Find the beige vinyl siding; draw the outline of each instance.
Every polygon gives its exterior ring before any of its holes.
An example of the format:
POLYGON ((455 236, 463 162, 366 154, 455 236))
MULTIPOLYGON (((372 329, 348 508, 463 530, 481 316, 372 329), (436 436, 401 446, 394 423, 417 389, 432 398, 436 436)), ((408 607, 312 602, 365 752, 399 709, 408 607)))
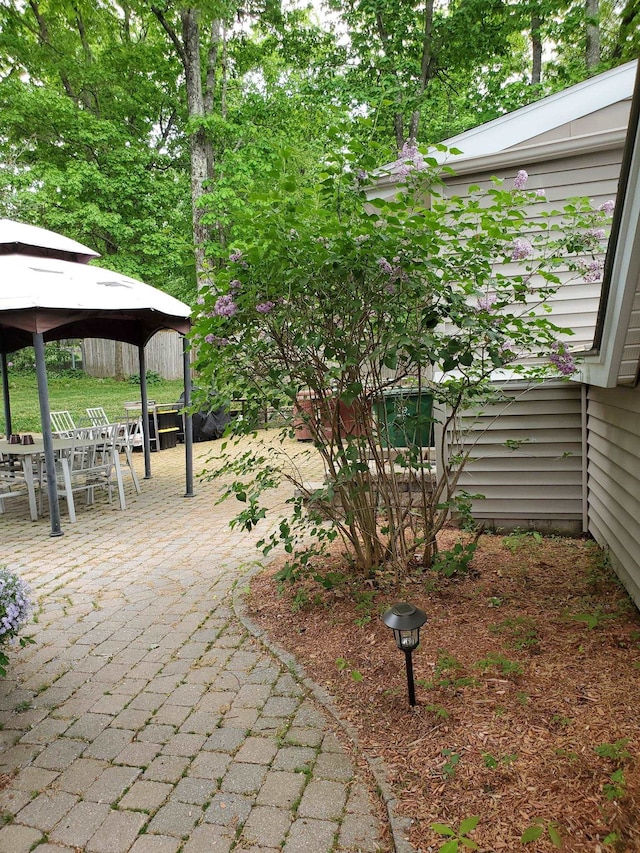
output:
POLYGON ((474 501, 472 510, 475 518, 491 527, 508 529, 522 527, 578 533, 582 531, 585 510, 583 464, 583 397, 580 385, 564 382, 555 382, 528 388, 511 383, 506 392, 513 401, 509 404, 499 403, 486 407, 476 421, 467 420, 472 429, 464 441, 464 448, 471 448, 471 458, 459 481, 459 488, 469 493, 484 495, 484 499, 474 501))
POLYGON ((638 377, 638 366, 640 362, 640 281, 638 281, 628 325, 619 371, 618 382, 624 385, 635 385, 638 377))
MULTIPOLYGON (((597 206, 610 199, 615 199, 622 155, 622 141, 607 149, 585 151, 543 162, 527 164, 525 148, 522 152, 523 157, 521 167, 529 172, 528 189, 545 189, 546 200, 532 206, 529 213, 533 231, 536 226, 536 217, 543 211, 551 212, 564 206, 570 198, 586 196, 597 206)), ((574 351, 585 351, 592 348, 601 292, 601 282, 587 282, 575 272, 559 269, 557 273, 563 283, 548 303, 552 309, 550 317, 557 326, 573 330, 573 334, 562 336, 574 351)), ((497 155, 492 171, 485 170, 475 174, 471 173, 446 179, 447 193, 467 197, 469 185, 475 184, 484 187, 490 186, 492 174, 505 179, 505 185, 510 186, 517 169, 500 168, 497 155)), ((507 264, 500 270, 506 274, 516 271, 515 265, 507 264)), ((606 249, 606 242, 602 243, 602 258, 606 249)))
POLYGON ((635 601, 640 607, 640 390, 636 388, 603 389, 592 386, 588 392, 588 434, 589 438, 588 463, 589 531, 601 545, 607 546, 613 567, 635 601))

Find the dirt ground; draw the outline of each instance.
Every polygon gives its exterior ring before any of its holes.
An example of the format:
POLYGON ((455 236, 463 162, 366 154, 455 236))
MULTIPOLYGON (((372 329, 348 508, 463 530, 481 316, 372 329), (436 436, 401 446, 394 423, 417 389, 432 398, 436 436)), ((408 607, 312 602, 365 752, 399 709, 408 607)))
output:
MULTIPOLYGON (((478 816, 477 827, 466 834, 483 851, 552 851, 640 851, 640 615, 593 542, 517 533, 508 536, 482 535, 468 575, 447 579, 433 572, 417 573, 400 588, 352 579, 329 591, 310 581, 280 588, 274 578, 277 564, 254 579, 248 599, 250 614, 275 642, 293 653, 311 677, 332 692, 343 716, 355 726, 366 753, 384 758, 401 813, 412 818, 411 842, 422 853, 439 850, 464 819, 478 816), (413 657, 417 705, 409 708, 404 658, 379 615, 396 601, 409 601, 425 610, 429 618, 413 657)), ((338 552, 316 569, 347 572, 338 552)), ((450 548, 461 534, 445 530, 440 547, 450 548)))

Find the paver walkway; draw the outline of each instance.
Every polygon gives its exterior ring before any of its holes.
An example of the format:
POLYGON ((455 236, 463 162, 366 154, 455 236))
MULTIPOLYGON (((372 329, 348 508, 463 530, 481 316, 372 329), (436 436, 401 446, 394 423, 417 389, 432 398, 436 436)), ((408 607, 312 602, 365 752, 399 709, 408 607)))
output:
MULTIPOLYGON (((0 561, 28 580, 37 600, 37 624, 30 628, 36 644, 12 651, 8 677, 0 683, 0 775, 0 813, 5 821, 0 830, 0 853, 78 853, 227 853, 232 850, 302 852, 393 850, 378 820, 379 802, 336 734, 332 721, 283 666, 251 637, 234 615, 231 596, 235 582, 256 558, 253 536, 227 527, 238 503, 215 504, 217 484, 196 482, 196 497, 184 499, 184 453, 181 447, 152 454, 152 480, 143 481, 140 497, 127 487, 128 508, 124 513, 98 496, 94 507, 79 506, 77 524, 70 524, 62 501, 63 538, 50 538, 48 518, 31 523, 25 504, 13 500, 0 520, 0 561)), ((195 472, 202 470, 205 457, 220 444, 195 445, 195 472)), ((273 505, 284 504, 291 487, 274 493, 273 505)))

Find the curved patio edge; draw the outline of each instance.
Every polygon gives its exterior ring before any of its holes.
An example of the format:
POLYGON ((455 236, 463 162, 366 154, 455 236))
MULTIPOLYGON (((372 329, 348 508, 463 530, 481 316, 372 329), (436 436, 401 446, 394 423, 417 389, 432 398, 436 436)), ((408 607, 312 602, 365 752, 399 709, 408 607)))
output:
POLYGON ((272 641, 266 631, 256 625, 248 615, 241 586, 265 568, 261 565, 254 565, 238 578, 234 584, 232 600, 234 613, 243 627, 289 670, 292 675, 333 718, 351 742, 354 748, 365 760, 374 778, 386 809, 394 849, 394 853, 416 853, 415 849, 406 837, 411 825, 411 819, 399 816, 396 811, 397 801, 387 780, 386 766, 381 758, 369 755, 360 745, 356 729, 342 717, 334 700, 330 693, 306 675, 304 668, 291 653, 287 652, 272 641))

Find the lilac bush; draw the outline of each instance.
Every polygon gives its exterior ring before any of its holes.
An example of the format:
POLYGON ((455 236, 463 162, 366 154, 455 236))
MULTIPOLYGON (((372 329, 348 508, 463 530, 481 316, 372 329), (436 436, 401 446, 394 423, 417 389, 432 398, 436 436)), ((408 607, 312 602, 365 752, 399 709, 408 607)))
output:
POLYGON ((595 211, 587 200, 573 200, 564 211, 549 210, 542 190, 527 190, 528 173, 521 169, 510 186, 496 180, 486 189, 471 188, 467 196, 447 196, 436 162, 410 145, 395 164, 396 196, 378 199, 367 151, 349 152, 338 146, 340 154, 326 160, 326 172, 313 190, 300 186, 297 174, 274 175, 270 191, 247 201, 246 214, 239 213, 231 251, 205 298, 204 310, 193 333, 203 385, 217 390, 220 405, 234 397, 244 398, 243 419, 234 423, 235 431, 251 429, 264 409, 276 410, 286 425, 284 435, 294 436, 297 395, 316 401, 310 412, 300 407, 296 417, 304 422, 324 463, 326 481, 311 494, 293 465, 281 464, 261 448, 224 460, 216 472, 230 475, 225 494, 239 499, 244 507, 235 522, 251 530, 265 515, 260 493, 286 477, 298 488, 292 512, 261 545, 266 551, 281 541, 292 556, 291 566, 314 564, 307 534, 309 522, 316 542, 341 536, 356 569, 368 575, 391 566, 398 571, 432 564, 436 547, 435 536, 456 505, 458 478, 470 455, 453 439, 447 455, 426 458, 421 439, 435 421, 455 439, 464 422, 463 415, 499 398, 493 376, 502 369, 521 379, 569 376, 576 366, 563 338, 570 332, 556 328, 547 302, 567 279, 590 280, 601 274, 602 242, 612 205, 595 211), (433 408, 416 414, 416 430, 391 467, 383 402, 386 390, 400 386, 433 400, 433 408), (305 544, 296 551, 297 534, 305 544))
MULTIPOLYGON (((32 609, 29 586, 20 577, 9 571, 6 567, 0 566, 0 677, 5 676, 8 658, 2 647, 14 640, 31 616, 32 609)), ((19 642, 23 645, 29 642, 28 638, 21 638, 19 642)))

